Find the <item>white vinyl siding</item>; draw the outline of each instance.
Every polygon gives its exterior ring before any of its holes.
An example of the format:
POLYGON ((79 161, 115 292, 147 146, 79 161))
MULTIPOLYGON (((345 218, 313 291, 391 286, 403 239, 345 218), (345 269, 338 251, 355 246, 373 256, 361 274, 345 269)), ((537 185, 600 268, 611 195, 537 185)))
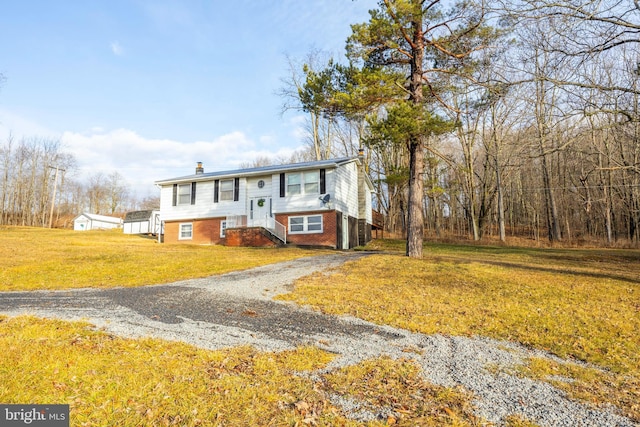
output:
POLYGON ((312 215, 308 216, 301 216, 289 217, 289 225, 288 229, 290 234, 320 233, 322 233, 323 229, 322 215, 312 215))
POLYGON ((358 218, 358 187, 357 164, 354 162, 345 165, 335 170, 334 185, 332 196, 334 203, 332 206, 337 210, 354 218, 358 218))
MULTIPOLYGON (((196 203, 192 205, 190 202, 186 204, 176 204, 176 206, 172 206, 173 185, 163 186, 161 192, 161 206, 162 220, 166 222, 181 221, 205 218, 223 217, 237 215, 246 215, 246 207, 245 203, 224 202, 225 203, 214 203, 215 183, 213 179, 209 181, 197 181, 196 203)), ((246 194, 246 182, 244 178, 240 178, 239 199, 241 201, 245 200, 246 194)))
POLYGON ((182 184, 178 185, 177 204, 180 205, 191 205, 191 195, 192 183, 187 184, 182 184))
POLYGON ((192 239, 193 235, 193 224, 191 223, 183 223, 179 224, 179 240, 188 240, 192 239))

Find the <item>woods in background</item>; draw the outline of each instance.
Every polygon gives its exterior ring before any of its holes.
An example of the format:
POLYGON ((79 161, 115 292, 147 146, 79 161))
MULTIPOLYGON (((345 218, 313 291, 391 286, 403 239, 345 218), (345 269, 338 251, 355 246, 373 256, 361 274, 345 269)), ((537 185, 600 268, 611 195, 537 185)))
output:
MULTIPOLYGON (((491 234, 504 241, 508 235, 555 241, 598 240, 607 244, 626 241, 637 245, 640 237, 640 162, 638 101, 640 70, 640 9, 633 1, 565 1, 529 0, 485 3, 406 0, 381 0, 367 23, 352 25, 353 34, 347 41, 346 62, 330 59, 320 63, 316 52, 285 83, 286 106, 308 113, 311 151, 324 158, 350 154, 359 146, 367 146, 367 165, 376 187, 376 206, 385 216, 388 230, 411 237, 416 216, 429 233, 470 237, 476 240, 491 234), (412 187, 419 191, 418 202, 423 215, 411 215, 412 187), (422 155, 422 164, 414 162, 422 155)), ((407 255, 420 257, 408 247, 407 255)))
POLYGON ((82 183, 69 178, 75 175, 76 161, 73 155, 62 151, 60 141, 43 138, 35 138, 16 140, 10 136, 4 141, 0 141, 0 225, 14 225, 46 227, 50 225, 60 227, 71 226, 73 218, 83 212, 110 215, 121 215, 128 210, 156 208, 158 203, 157 198, 150 198, 139 201, 131 198, 128 189, 128 184, 117 171, 107 175, 98 172, 89 177, 87 182, 82 183))
MULTIPOLYGON (((502 2, 422 0, 381 0, 366 23, 354 23, 343 57, 315 51, 299 62, 288 57, 289 73, 282 86, 283 111, 296 111, 307 116, 308 150, 288 159, 257 159, 247 166, 357 155, 360 147, 366 147, 365 164, 376 189, 375 208, 384 214, 387 231, 408 238, 407 255, 420 257, 423 236, 457 236, 479 240, 489 235, 505 241, 510 235, 554 242, 596 241, 606 245, 638 245, 640 241, 640 18, 640 7, 635 1, 595 1, 507 0, 502 2)), ((157 200, 133 201, 120 174, 95 174, 82 184, 72 179, 76 159, 61 150, 58 140, 8 138, 0 143, 0 224, 47 226, 54 205, 53 219, 87 210, 106 215, 151 205, 157 200), (51 200, 57 184, 56 201, 51 200)))

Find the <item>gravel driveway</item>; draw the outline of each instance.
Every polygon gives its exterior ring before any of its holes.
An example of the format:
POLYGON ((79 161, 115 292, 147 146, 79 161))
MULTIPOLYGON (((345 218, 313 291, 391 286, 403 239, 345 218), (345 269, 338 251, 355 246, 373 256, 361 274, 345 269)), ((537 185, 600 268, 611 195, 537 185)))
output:
MULTIPOLYGON (((339 355, 325 371, 383 355, 399 358, 412 358, 422 366, 425 378, 433 383, 446 386, 460 385, 474 393, 477 415, 500 424, 507 415, 518 414, 543 426, 634 426, 638 424, 606 410, 597 410, 568 399, 565 394, 548 384, 510 375, 498 369, 486 370, 486 366, 512 367, 531 355, 552 357, 515 344, 487 339, 415 334, 404 330, 372 324, 356 318, 329 316, 286 302, 272 301, 274 295, 290 291, 293 283, 297 278, 313 274, 326 274, 342 263, 368 255, 359 251, 310 257, 218 276, 136 288, 92 289, 0 293, 0 313, 7 315, 29 314, 44 317, 78 320, 86 320, 115 334, 128 337, 148 336, 185 342, 209 349, 249 344, 261 350, 276 351, 293 348, 302 344, 314 345, 339 355)), ((384 413, 384 407, 379 412, 336 397, 334 403, 341 405, 356 419, 367 420, 384 413)))

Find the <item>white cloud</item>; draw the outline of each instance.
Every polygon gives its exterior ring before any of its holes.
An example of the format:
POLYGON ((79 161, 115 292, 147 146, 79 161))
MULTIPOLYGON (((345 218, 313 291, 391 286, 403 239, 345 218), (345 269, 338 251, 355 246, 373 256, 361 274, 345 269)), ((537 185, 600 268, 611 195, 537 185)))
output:
POLYGON ((73 178, 82 182, 95 173, 102 173, 106 175, 117 172, 125 178, 138 198, 158 193, 153 181, 193 174, 197 162, 202 162, 206 172, 237 169, 242 165, 261 157, 282 158, 289 158, 297 148, 278 146, 277 142, 272 136, 266 135, 261 136, 255 141, 242 131, 236 131, 215 137, 210 140, 186 141, 167 139, 148 138, 130 129, 107 130, 98 126, 91 127, 87 132, 66 131, 61 134, 42 126, 31 120, 5 110, 0 109, 0 144, 11 134, 17 140, 23 137, 40 137, 61 139, 61 150, 74 156, 78 169, 73 178))
POLYGON ((117 56, 121 56, 124 54, 124 50, 122 46, 116 41, 115 41, 110 44, 111 51, 117 56))
POLYGON ((125 129, 118 129, 106 132, 91 132, 87 134, 72 132, 64 132, 61 138, 64 150, 73 154, 77 161, 80 171, 79 180, 99 172, 109 174, 116 171, 124 177, 140 197, 156 191, 153 182, 159 180, 193 174, 197 162, 203 162, 206 172, 235 169, 241 165, 262 156, 290 156, 293 150, 282 147, 275 152, 262 144, 257 144, 241 131, 235 131, 215 138, 209 141, 179 141, 167 139, 154 139, 146 138, 131 130, 125 129))

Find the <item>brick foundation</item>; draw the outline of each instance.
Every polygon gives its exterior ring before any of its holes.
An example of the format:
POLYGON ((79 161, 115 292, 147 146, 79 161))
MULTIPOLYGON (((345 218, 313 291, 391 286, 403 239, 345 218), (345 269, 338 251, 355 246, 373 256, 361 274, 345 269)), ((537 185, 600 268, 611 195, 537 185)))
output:
POLYGON ((225 218, 208 218, 210 219, 196 220, 187 220, 172 222, 165 222, 164 231, 164 242, 167 243, 204 244, 224 244, 224 238, 220 238, 220 223, 225 218), (192 239, 179 240, 179 225, 184 223, 193 223, 193 230, 192 239))
POLYGON ((288 217, 293 216, 323 215, 323 233, 318 233, 292 234, 287 233, 287 243, 302 246, 315 246, 332 248, 336 249, 337 241, 336 214, 334 210, 328 211, 325 210, 321 211, 290 214, 276 214, 276 220, 288 228, 288 217))
MULTIPOLYGON (((257 247, 278 246, 278 242, 271 240, 265 233, 269 233, 259 227, 247 228, 227 229, 225 238, 220 238, 220 223, 227 218, 210 218, 199 220, 186 220, 171 222, 165 222, 164 231, 164 243, 202 244, 219 244, 231 246, 253 246, 257 247), (193 232, 192 239, 179 240, 179 225, 183 223, 193 223, 193 232)), ((337 214, 335 210, 323 210, 319 211, 290 214, 276 214, 275 220, 287 227, 289 216, 296 216, 323 215, 323 233, 315 233, 287 234, 287 244, 333 248, 338 248, 338 235, 337 214)))
POLYGON ((268 231, 259 227, 252 227, 250 228, 239 228, 227 229, 225 233, 226 235, 226 240, 225 244, 228 246, 241 247, 239 246, 252 247, 273 247, 279 245, 268 237, 268 231))

